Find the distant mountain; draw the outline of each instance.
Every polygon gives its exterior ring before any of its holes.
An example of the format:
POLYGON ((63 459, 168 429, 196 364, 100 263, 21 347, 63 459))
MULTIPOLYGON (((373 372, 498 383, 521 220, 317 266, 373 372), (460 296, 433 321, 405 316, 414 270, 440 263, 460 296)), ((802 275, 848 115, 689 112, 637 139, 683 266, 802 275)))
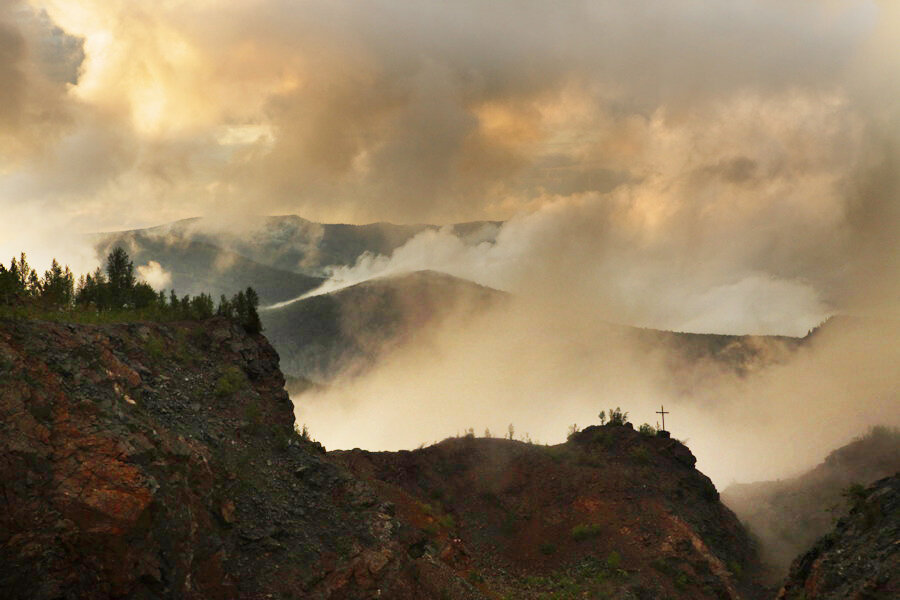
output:
MULTIPOLYGON (((263 306, 294 299, 319 286, 330 267, 353 266, 363 254, 387 256, 421 232, 438 228, 433 225, 398 225, 387 223, 357 225, 316 223, 294 215, 266 217, 252 222, 241 230, 224 228, 204 218, 187 219, 152 228, 97 235, 96 246, 102 255, 117 244, 125 246, 137 266, 156 260, 172 277, 172 285, 179 294, 207 292, 229 296, 250 285, 258 291, 263 306)), ((281 354, 284 370, 291 376, 325 383, 352 363, 356 373, 365 369, 379 353, 403 340, 396 336, 443 314, 442 306, 452 306, 461 289, 487 290, 470 282, 434 273, 427 276, 374 280, 330 295, 310 298, 262 315, 268 336, 281 354)), ((657 374, 674 394, 690 394, 709 377, 717 377, 723 370, 743 377, 774 364, 787 362, 801 346, 836 331, 862 327, 857 319, 833 318, 805 337, 696 334, 621 327, 627 334, 664 358, 669 366, 657 374)), ((481 221, 451 225, 448 229, 468 244, 494 241, 502 222, 481 221)), ((885 336, 877 330, 872 335, 885 336)))
POLYGON ((830 453, 823 463, 801 476, 783 480, 731 485, 722 492, 723 500, 759 538, 762 545, 763 559, 768 560, 775 568, 774 576, 782 576, 793 558, 811 546, 815 540, 824 535, 832 528, 834 520, 846 513, 847 501, 845 494, 851 486, 866 486, 880 478, 900 472, 900 430, 877 426, 866 435, 830 453))
POLYGON ((280 353, 284 373, 326 382, 340 373, 359 373, 368 368, 381 353, 406 341, 427 326, 452 315, 458 318, 464 318, 505 299, 506 293, 436 271, 419 271, 389 277, 377 278, 330 293, 306 298, 278 308, 265 309, 260 312, 267 336, 280 353))
MULTIPOLYGON (((361 225, 316 223, 295 215, 266 217, 241 229, 218 227, 202 218, 187 219, 151 228, 108 234, 110 238, 136 233, 140 242, 155 238, 165 241, 167 245, 177 247, 192 243, 200 243, 242 256, 253 261, 276 269, 318 277, 325 275, 328 267, 353 265, 362 254, 388 255, 424 230, 438 230, 438 226, 425 224, 399 225, 388 223, 376 223, 361 225)), ((449 225, 448 229, 466 242, 493 241, 501 222, 479 221, 449 225)))
POLYGON ((105 235, 96 243, 99 255, 104 256, 114 247, 120 244, 128 252, 136 267, 156 260, 171 277, 171 284, 167 287, 174 288, 179 295, 209 293, 216 299, 222 294, 230 297, 234 293, 249 286, 254 287, 264 303, 284 301, 299 296, 321 284, 322 279, 299 273, 286 271, 253 261, 243 256, 203 242, 169 238, 150 234, 139 230, 105 235))

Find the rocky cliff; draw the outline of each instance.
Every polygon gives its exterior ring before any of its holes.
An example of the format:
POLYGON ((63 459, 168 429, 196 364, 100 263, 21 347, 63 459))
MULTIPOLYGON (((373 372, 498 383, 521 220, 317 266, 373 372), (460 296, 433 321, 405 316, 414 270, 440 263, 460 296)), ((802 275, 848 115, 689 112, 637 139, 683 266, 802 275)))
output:
POLYGON ((200 323, 91 326, 0 320, 0 566, 0 589, 4 598, 58 599, 63 598, 432 598, 434 589, 459 589, 454 597, 465 597, 471 587, 440 562, 412 558, 400 544, 399 525, 390 504, 380 501, 367 485, 326 461, 319 446, 295 434, 293 413, 274 351, 262 336, 251 336, 227 320, 215 319, 200 323))
POLYGON ((787 579, 778 596, 778 600, 843 600, 894 599, 900 597, 900 473, 877 482, 867 489, 857 488, 853 495, 853 506, 849 515, 838 522, 832 532, 822 538, 808 551, 794 561, 787 579))
POLYGON ((756 565, 753 547, 733 514, 722 505, 710 480, 694 469, 694 455, 676 440, 640 434, 627 426, 590 427, 553 448, 509 440, 457 438, 414 452, 380 453, 349 451, 326 454, 318 444, 295 432, 293 412, 274 350, 262 336, 250 335, 228 320, 214 319, 202 323, 77 325, 0 319, 0 589, 2 598, 369 599, 585 598, 749 598, 759 592, 749 583, 756 565))
POLYGON ((852 486, 867 486, 875 481, 900 471, 900 431, 886 427, 874 427, 865 435, 842 447, 830 452, 823 462, 800 476, 781 480, 731 485, 722 492, 723 500, 760 540, 762 558, 770 565, 771 580, 780 582, 785 576, 792 561, 833 529, 835 519, 846 515, 848 509, 844 494, 852 486))

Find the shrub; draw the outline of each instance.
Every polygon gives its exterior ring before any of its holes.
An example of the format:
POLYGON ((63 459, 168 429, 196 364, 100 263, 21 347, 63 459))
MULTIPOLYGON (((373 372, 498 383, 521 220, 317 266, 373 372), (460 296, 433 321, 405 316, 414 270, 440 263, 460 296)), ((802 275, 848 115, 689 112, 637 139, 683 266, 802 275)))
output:
POLYGON ((628 412, 623 412, 619 406, 614 409, 609 409, 609 425, 625 425, 628 421, 628 412))
POLYGON ((573 539, 580 541, 591 538, 598 537, 601 533, 601 526, 598 524, 580 524, 572 528, 571 533, 573 539))
POLYGON ((230 366, 225 369, 219 378, 216 384, 215 391, 216 396, 220 397, 225 397, 230 396, 244 389, 247 385, 247 379, 242 370, 235 366, 230 366))
POLYGON ((539 547, 539 551, 543 554, 548 556, 555 554, 556 550, 556 546, 552 544, 548 543, 542 543, 539 547))
POLYGON ((641 446, 637 446, 632 448, 630 452, 631 456, 637 461, 645 464, 650 462, 651 457, 649 452, 646 447, 641 446))
POLYGON ((309 432, 308 428, 306 424, 302 425, 302 429, 299 424, 295 423, 294 428, 295 433, 304 441, 313 441, 309 432))
POLYGON ((164 353, 164 346, 162 340, 156 336, 148 338, 145 344, 148 354, 154 359, 159 359, 163 357, 164 353))
POLYGON ((655 436, 657 432, 656 428, 655 428, 647 423, 645 423, 639 426, 638 432, 646 436, 655 436))
POLYGON ((860 506, 864 503, 867 497, 867 490, 861 483, 853 483, 842 491, 842 495, 845 499, 848 505, 851 510, 860 506))

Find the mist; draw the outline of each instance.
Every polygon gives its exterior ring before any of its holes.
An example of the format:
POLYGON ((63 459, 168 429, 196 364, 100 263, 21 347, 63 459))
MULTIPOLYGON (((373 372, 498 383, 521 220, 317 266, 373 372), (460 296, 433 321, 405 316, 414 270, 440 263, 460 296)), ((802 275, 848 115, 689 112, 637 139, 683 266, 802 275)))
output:
POLYGON ((598 412, 619 406, 628 413, 631 422, 658 425, 660 404, 670 411, 665 423, 673 436, 686 442, 698 458, 698 467, 720 487, 732 482, 779 478, 795 474, 818 463, 831 450, 876 424, 899 424, 898 418, 897 323, 837 322, 827 325, 782 361, 773 361, 747 374, 739 374, 719 364, 689 360, 676 349, 654 344, 632 329, 610 325, 589 313, 547 309, 546 302, 534 303, 513 296, 507 305, 466 320, 450 318, 418 335, 413 342, 382 356, 373 370, 294 397, 297 416, 328 448, 410 449, 472 430, 480 437, 487 428, 496 437, 506 436, 508 424, 514 424, 516 438, 551 444, 563 442, 571 425, 585 426, 599 423, 598 412))
MULTIPOLYGON (((900 58, 900 8, 892 0, 734 0, 712 3, 672 0, 535 3, 286 1, 137 3, 126 0, 10 0, 0 9, 0 259, 25 252, 40 271, 55 257, 82 273, 100 263, 87 233, 138 228, 204 215, 198 227, 228 250, 255 238, 264 214, 297 214, 317 222, 451 223, 472 220, 503 221, 481 239, 459 240, 447 229, 425 231, 389 256, 363 255, 354 266, 334 266, 320 294, 380 276, 431 268, 512 293, 512 309, 484 314, 464 326, 449 318, 388 355, 370 373, 296 400, 300 417, 329 447, 410 448, 472 427, 501 434, 509 424, 543 442, 561 441, 569 425, 594 423, 598 411, 620 404, 636 422, 653 422, 660 403, 673 411, 667 422, 676 437, 686 438, 717 483, 775 476, 803 467, 871 424, 897 421, 896 343, 884 336, 834 332, 811 341, 790 357, 741 378, 703 365, 684 364, 614 328, 609 323, 682 331, 801 336, 834 313, 891 320, 900 317, 900 58)), ((160 288, 171 280, 165 264, 138 265, 145 280, 160 288)))

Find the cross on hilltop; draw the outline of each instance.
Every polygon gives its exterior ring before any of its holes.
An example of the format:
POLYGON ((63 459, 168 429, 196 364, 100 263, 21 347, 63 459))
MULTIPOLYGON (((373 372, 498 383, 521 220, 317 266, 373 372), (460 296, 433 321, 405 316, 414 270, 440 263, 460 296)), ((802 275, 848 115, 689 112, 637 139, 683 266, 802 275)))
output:
POLYGON ((662 418, 662 431, 665 431, 665 414, 670 414, 669 411, 665 411, 663 405, 661 405, 661 409, 660 411, 656 411, 656 414, 660 414, 662 418))

